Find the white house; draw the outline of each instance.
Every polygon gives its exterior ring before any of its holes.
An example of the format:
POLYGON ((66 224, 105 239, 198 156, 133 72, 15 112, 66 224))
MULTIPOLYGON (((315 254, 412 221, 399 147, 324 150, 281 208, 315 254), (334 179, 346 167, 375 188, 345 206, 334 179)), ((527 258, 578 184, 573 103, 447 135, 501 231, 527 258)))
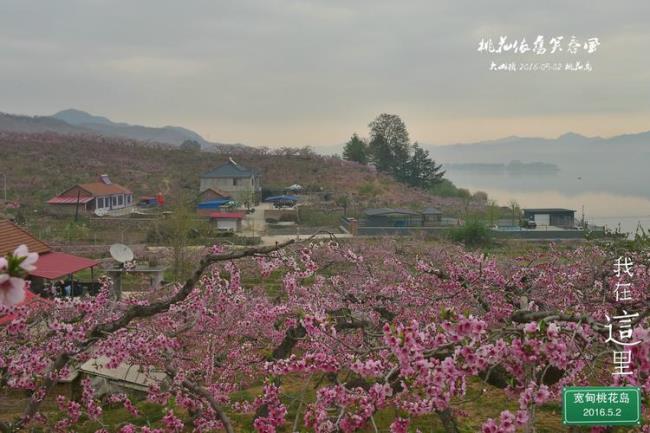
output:
POLYGON ((250 204, 258 204, 261 198, 261 192, 260 175, 255 171, 242 166, 230 158, 227 162, 220 166, 200 176, 200 194, 209 189, 213 189, 227 194, 234 200, 250 204))

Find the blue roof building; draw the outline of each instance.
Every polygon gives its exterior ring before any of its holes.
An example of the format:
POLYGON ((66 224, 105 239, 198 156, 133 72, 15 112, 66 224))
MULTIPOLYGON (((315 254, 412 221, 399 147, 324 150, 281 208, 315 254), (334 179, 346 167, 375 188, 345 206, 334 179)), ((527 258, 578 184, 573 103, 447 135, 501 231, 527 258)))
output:
POLYGON ((215 189, 224 193, 236 200, 249 206, 259 203, 261 196, 261 181, 259 173, 255 170, 240 165, 230 157, 227 162, 201 175, 200 182, 200 194, 209 189, 215 189))

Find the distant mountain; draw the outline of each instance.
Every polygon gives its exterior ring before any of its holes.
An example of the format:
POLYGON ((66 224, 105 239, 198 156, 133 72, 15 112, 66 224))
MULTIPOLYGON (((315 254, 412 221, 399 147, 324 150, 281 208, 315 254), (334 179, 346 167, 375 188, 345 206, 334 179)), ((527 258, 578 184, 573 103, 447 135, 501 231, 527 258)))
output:
POLYGON ((609 137, 589 137, 574 133, 567 133, 553 139, 534 137, 510 137, 503 139, 475 143, 438 146, 427 146, 431 156, 447 170, 447 176, 457 184, 478 189, 504 191, 539 191, 541 187, 571 195, 579 195, 587 191, 596 194, 606 193, 629 196, 650 197, 648 168, 650 164, 650 131, 609 137), (505 171, 496 175, 477 170, 475 165, 505 164, 518 160, 524 163, 524 168, 516 173, 505 171), (541 173, 525 163, 551 164, 557 167, 558 171, 541 173), (473 172, 466 168, 474 164, 473 172), (462 169, 458 170, 458 164, 463 164, 462 169))
POLYGON ((73 109, 69 109, 55 113, 52 117, 66 122, 66 123, 99 133, 101 135, 121 137, 145 141, 151 141, 176 145, 180 145, 186 140, 193 140, 198 142, 205 148, 215 145, 219 146, 219 143, 210 143, 198 134, 190 130, 178 127, 169 126, 161 127, 151 127, 114 122, 105 117, 97 116, 78 110, 73 109))
POLYGON ((244 147, 240 144, 226 144, 209 142, 197 133, 185 128, 172 126, 152 127, 114 122, 104 116, 98 116, 76 109, 67 109, 50 116, 28 116, 0 113, 0 131, 7 131, 27 133, 54 132, 64 134, 94 134, 102 136, 122 138, 161 143, 179 146, 186 140, 192 140, 200 143, 204 150, 215 150, 227 147, 244 147))
POLYGON ((201 144, 202 148, 208 150, 213 147, 232 146, 219 143, 213 143, 206 140, 200 135, 195 132, 185 128, 173 126, 155 127, 151 127, 114 122, 107 118, 102 116, 98 116, 76 109, 66 109, 55 114, 51 117, 64 121, 69 124, 91 130, 103 135, 128 138, 144 141, 151 141, 175 145, 179 145, 188 140, 192 140, 201 144))
POLYGON ((42 116, 29 116, 15 115, 0 113, 0 131, 8 131, 24 133, 34 133, 55 132, 65 134, 77 134, 91 132, 82 128, 73 126, 61 120, 52 117, 42 116))
POLYGON ((105 117, 92 115, 86 112, 80 110, 72 109, 68 109, 66 110, 60 111, 52 116, 50 116, 61 120, 71 125, 97 124, 106 125, 114 125, 116 124, 105 117))
POLYGON ((554 139, 535 137, 509 137, 501 139, 471 143, 436 146, 426 146, 436 161, 448 164, 487 163, 506 163, 513 160, 546 162, 556 164, 563 168, 576 163, 611 163, 632 158, 650 163, 650 131, 640 133, 620 135, 607 138, 597 137, 589 137, 571 132, 562 135, 554 139))

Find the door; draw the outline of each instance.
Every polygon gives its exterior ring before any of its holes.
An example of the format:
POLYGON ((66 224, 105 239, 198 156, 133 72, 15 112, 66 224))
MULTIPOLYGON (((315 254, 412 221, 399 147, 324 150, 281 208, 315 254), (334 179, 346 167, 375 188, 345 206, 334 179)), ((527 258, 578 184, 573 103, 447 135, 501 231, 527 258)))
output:
POLYGON ((535 221, 538 227, 539 226, 546 226, 550 225, 550 215, 548 214, 536 214, 535 217, 535 221))

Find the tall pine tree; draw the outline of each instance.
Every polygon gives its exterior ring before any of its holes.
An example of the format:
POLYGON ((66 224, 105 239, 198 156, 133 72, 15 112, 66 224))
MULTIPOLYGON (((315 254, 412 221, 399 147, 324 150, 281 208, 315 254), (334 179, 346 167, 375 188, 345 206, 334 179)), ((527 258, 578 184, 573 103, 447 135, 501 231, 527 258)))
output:
POLYGON ((412 154, 405 165, 404 170, 401 174, 401 180, 409 185, 427 189, 440 182, 445 173, 442 169, 442 165, 436 165, 435 161, 430 158, 429 152, 418 145, 418 143, 414 143, 412 147, 412 154))
POLYGON ((343 155, 344 160, 354 161, 363 164, 367 164, 369 161, 368 149, 368 145, 354 133, 350 140, 346 144, 344 148, 343 155))

